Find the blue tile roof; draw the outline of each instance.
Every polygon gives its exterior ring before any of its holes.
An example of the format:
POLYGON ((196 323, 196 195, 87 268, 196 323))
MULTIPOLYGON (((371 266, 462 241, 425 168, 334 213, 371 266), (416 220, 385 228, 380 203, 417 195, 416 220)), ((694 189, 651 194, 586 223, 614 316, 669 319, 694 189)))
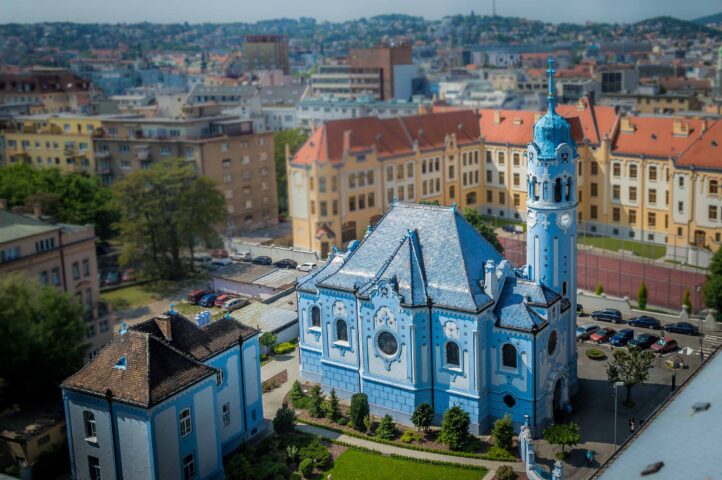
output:
POLYGON ((529 331, 542 326, 547 321, 542 317, 534 312, 530 305, 538 305, 546 307, 560 298, 557 294, 545 287, 536 283, 511 276, 506 280, 494 310, 497 319, 497 326, 529 331))
POLYGON ((382 279, 395 279, 405 300, 412 304, 420 304, 427 296, 434 305, 469 311, 478 311, 493 301, 484 291, 481 283, 484 277, 484 263, 491 258, 497 264, 504 258, 463 217, 455 208, 412 204, 396 204, 386 214, 355 251, 346 257, 334 258, 316 273, 299 281, 299 290, 314 291, 319 287, 361 292, 368 291, 368 286, 382 279))

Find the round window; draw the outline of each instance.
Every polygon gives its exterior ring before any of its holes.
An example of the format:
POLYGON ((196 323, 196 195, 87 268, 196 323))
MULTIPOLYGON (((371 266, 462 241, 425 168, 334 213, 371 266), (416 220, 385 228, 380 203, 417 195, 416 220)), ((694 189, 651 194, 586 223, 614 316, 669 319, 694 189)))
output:
POLYGON ((378 336, 377 341, 379 349, 386 355, 393 355, 397 352, 398 346, 397 341, 394 335, 388 332, 381 332, 378 336))
POLYGON ((558 334, 556 330, 555 330, 553 331, 552 331, 548 340, 547 350, 549 355, 553 355, 556 350, 557 345, 558 341, 558 334))
POLYGON ((508 394, 503 397, 503 399, 504 403, 510 408, 514 407, 515 403, 516 403, 514 397, 508 394))

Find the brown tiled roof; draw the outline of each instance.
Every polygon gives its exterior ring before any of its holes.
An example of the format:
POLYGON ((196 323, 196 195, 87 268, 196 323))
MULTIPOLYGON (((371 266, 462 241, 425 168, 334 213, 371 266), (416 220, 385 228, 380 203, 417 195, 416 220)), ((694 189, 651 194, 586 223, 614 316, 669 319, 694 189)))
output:
POLYGON ((109 390, 115 400, 147 408, 157 404, 188 387, 214 374, 216 370, 186 355, 151 335, 137 331, 130 330, 116 338, 100 351, 96 357, 62 384, 63 388, 101 396, 105 396, 109 390), (115 366, 125 356, 125 368, 119 368, 115 366))
POLYGON ((384 119, 369 117, 329 121, 314 132, 293 158, 292 163, 299 165, 329 162, 335 164, 341 161, 344 152, 350 153, 368 151, 375 148, 379 159, 412 153, 416 144, 420 150, 443 148, 446 135, 455 134, 457 143, 466 144, 479 140, 479 126, 474 112, 470 110, 463 110, 384 119))
POLYGON ((131 330, 147 333, 162 341, 166 342, 175 348, 199 361, 203 361, 220 353, 238 344, 242 338, 246 338, 256 333, 255 329, 246 326, 231 318, 221 318, 201 328, 194 322, 177 313, 165 315, 170 323, 171 339, 169 340, 165 337, 159 326, 160 319, 156 317, 130 327, 131 330))

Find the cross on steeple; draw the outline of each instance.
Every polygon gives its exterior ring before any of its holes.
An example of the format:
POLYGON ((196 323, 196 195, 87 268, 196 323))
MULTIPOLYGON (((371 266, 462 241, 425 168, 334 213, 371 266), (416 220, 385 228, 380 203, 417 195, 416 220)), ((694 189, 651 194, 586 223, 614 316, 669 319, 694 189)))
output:
POLYGON ((556 99, 555 98, 554 75, 557 72, 554 68, 554 60, 551 54, 550 54, 547 62, 549 67, 546 71, 549 77, 548 86, 548 103, 549 113, 554 112, 555 108, 556 99))

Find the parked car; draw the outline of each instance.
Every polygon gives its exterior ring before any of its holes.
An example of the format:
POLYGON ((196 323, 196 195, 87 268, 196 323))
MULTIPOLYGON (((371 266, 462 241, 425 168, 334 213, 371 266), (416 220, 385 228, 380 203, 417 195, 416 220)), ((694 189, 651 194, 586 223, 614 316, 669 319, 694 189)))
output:
POLYGON ((219 294, 214 301, 214 306, 217 307, 221 307, 227 301, 233 298, 230 294, 219 294))
POLYGON ((122 282, 132 282, 136 280, 136 277, 134 269, 130 268, 125 270, 124 270, 121 278, 122 282))
POLYGON ((653 344, 659 340, 659 337, 656 335, 648 333, 643 333, 632 339, 628 341, 628 345, 631 349, 631 347, 642 349, 642 350, 650 348, 653 344))
POLYGON ((254 258, 253 258, 252 262, 253 264, 262 265, 272 265, 272 262, 273 263, 271 258, 267 256, 258 256, 254 258))
POLYGON ((659 320, 653 317, 643 315, 643 316, 634 317, 628 321, 628 324, 634 326, 647 328, 654 329, 661 329, 661 324, 659 320))
POLYGON ((212 262, 213 258, 207 253, 195 253, 193 256, 193 262, 201 266, 206 266, 210 264, 212 262))
POLYGON ((103 285, 116 285, 120 283, 121 279, 120 274, 116 271, 110 271, 105 274, 105 276, 103 279, 103 285))
POLYGON ((196 290, 190 291, 187 295, 187 301, 192 304, 195 305, 199 302, 201 298, 210 293, 211 293, 211 291, 204 289, 199 289, 201 290, 196 290))
POLYGON ((630 340, 634 338, 634 330, 630 328, 626 328, 619 331, 610 338, 609 341, 610 345, 617 347, 626 346, 630 340))
POLYGON ((584 315, 584 310, 583 305, 578 303, 576 306, 576 311, 578 316, 584 315))
POLYGON ((200 306, 207 307, 212 307, 218 295, 217 293, 208 293, 202 297, 198 303, 200 306))
POLYGON ((619 310, 607 308, 608 309, 599 310, 592 312, 591 316, 594 320, 599 321, 604 321, 614 323, 623 323, 622 313, 619 310))
POLYGON ((582 340, 586 340, 590 338, 593 333, 600 329, 599 325, 593 324, 584 324, 576 328, 576 337, 578 341, 582 340))
POLYGON ((220 248, 216 249, 211 250, 211 256, 214 258, 228 258, 229 254, 228 254, 227 250, 220 248))
POLYGON ((512 224, 505 224, 501 227, 503 231, 510 233, 515 233, 515 226, 512 224))
POLYGON ((680 333, 690 335, 697 335, 699 332, 698 327, 688 322, 678 322, 666 325, 664 328, 667 332, 676 333, 680 333))
POLYGON ((231 298, 222 305, 222 309, 229 312, 239 309, 245 306, 249 303, 246 299, 238 298, 231 298))
POLYGON ((653 344, 651 345, 650 349, 655 353, 667 353, 675 350, 678 348, 678 344, 676 340, 670 337, 662 337, 653 344))
POLYGON ((591 335, 590 340, 597 343, 602 343, 606 341, 609 341, 612 336, 616 334, 616 330, 609 327, 603 327, 598 330, 591 335))
POLYGON ((225 258, 216 258, 211 261, 209 265, 212 268, 222 268, 232 264, 233 263, 231 259, 225 258))
POLYGON ((307 262, 301 264, 296 267, 297 270, 305 272, 309 272, 313 270, 316 266, 316 264, 312 262, 307 262))
POLYGON ((275 262, 273 265, 278 268, 289 269, 294 269, 298 266, 297 262, 291 259, 282 259, 282 260, 275 262))
POLYGON ((239 262, 250 262, 252 259, 252 255, 250 251, 236 251, 230 256, 231 260, 239 262))

